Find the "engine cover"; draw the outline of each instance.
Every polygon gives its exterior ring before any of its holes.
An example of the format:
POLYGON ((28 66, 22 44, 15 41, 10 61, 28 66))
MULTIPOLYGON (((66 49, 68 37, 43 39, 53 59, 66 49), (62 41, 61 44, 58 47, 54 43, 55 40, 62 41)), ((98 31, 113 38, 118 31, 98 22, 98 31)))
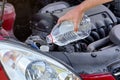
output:
MULTIPOLYGON (((105 18, 110 18, 113 22, 114 23, 118 22, 117 21, 116 17, 114 15, 109 9, 102 5, 100 6, 98 6, 89 10, 84 14, 88 15, 91 19, 92 23, 94 23, 95 25, 96 22, 102 20, 100 21, 104 21, 105 18), (99 18, 99 19, 98 20, 98 18, 99 18)), ((67 12, 72 9, 75 8, 75 7, 76 6, 72 7, 60 10, 57 10, 53 12, 53 15, 57 16, 58 18, 62 16, 67 12)))

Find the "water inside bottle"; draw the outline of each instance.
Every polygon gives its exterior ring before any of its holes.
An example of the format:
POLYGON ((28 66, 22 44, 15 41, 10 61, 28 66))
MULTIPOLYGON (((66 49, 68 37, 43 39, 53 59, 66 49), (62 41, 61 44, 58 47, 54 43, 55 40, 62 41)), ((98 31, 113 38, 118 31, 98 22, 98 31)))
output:
POLYGON ((80 24, 79 23, 79 28, 77 32, 74 32, 74 25, 72 21, 66 21, 62 22, 59 26, 58 23, 53 29, 49 37, 48 38, 50 41, 60 46, 63 46, 75 41, 86 38, 87 37, 88 37, 91 31, 91 27, 90 20, 89 18, 84 18, 80 24))

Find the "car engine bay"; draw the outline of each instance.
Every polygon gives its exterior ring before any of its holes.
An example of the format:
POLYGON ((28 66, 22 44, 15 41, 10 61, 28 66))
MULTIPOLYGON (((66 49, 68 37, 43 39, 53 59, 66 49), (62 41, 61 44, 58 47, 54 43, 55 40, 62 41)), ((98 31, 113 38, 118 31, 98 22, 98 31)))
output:
MULTIPOLYGON (((61 47, 54 44, 49 44, 50 52, 52 51, 59 52, 70 52, 68 53, 77 52, 81 52, 94 51, 98 51, 104 49, 104 47, 106 47, 112 45, 112 41, 111 43, 108 39, 106 42, 106 38, 109 34, 109 33, 113 27, 113 26, 117 24, 117 22, 116 18, 112 12, 110 10, 103 6, 99 6, 97 7, 92 9, 86 12, 86 16, 87 14, 90 18, 92 23, 92 29, 90 34, 89 37, 86 38, 82 40, 77 41, 67 45, 61 47), (94 48, 94 49, 91 48, 95 47, 94 48), (98 18, 99 16, 99 20, 98 18), (108 40, 108 44, 107 42, 108 40)), ((25 41, 29 44, 31 44, 31 42, 29 43, 30 40, 33 39, 32 42, 35 43, 38 48, 42 45, 45 45, 46 43, 46 37, 51 31, 53 27, 56 23, 58 19, 59 18, 74 7, 69 7, 70 5, 65 2, 57 2, 55 3, 49 4, 40 10, 35 14, 31 17, 30 24, 29 23, 32 33, 30 37, 25 41), (37 37, 36 39, 35 36, 40 38, 41 41, 37 41, 37 37), (57 7, 60 6, 62 7, 57 7), (35 38, 32 38, 33 37, 35 38)))
MULTIPOLYGON (((120 69, 116 63, 119 63, 120 66, 120 59, 119 61, 120 55, 120 46, 119 48, 120 40, 120 32, 119 34, 120 28, 120 13, 116 11, 116 6, 111 3, 106 4, 102 5, 96 7, 89 10, 85 13, 91 19, 92 27, 90 35, 86 38, 82 40, 77 41, 61 47, 54 44, 50 44, 48 45, 49 49, 49 52, 44 52, 48 54, 49 54, 71 66, 78 73, 85 73, 89 74, 92 73, 109 72, 113 73, 113 74, 119 71, 120 71, 120 69)), ((38 0, 35 2, 34 0, 28 1, 30 0, 19 0, 21 1, 16 0, 12 1, 13 0, 7 1, 11 3, 15 6, 17 16, 16 19, 14 27, 14 34, 17 39, 22 42, 26 44, 30 47, 34 48, 39 51, 40 46, 42 45, 46 45, 46 37, 51 31, 54 26, 57 22, 57 20, 67 12, 72 9, 81 2, 83 1, 79 0, 76 1, 72 0, 58 1, 52 0, 38 0), (20 6, 25 4, 24 9, 20 6)), ((117 78, 119 77, 118 75, 117 78)))

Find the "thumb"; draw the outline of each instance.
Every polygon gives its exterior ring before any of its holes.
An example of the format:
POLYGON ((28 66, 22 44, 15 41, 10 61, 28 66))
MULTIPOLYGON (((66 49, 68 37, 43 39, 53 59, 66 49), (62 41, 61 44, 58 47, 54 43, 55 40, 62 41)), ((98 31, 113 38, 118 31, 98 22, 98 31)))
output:
POLYGON ((58 19, 57 24, 61 24, 64 20, 65 21, 69 20, 69 18, 65 16, 62 16, 62 17, 58 19))
POLYGON ((62 17, 58 19, 57 24, 59 24, 63 22, 64 20, 64 18, 62 17))
POLYGON ((58 18, 57 24, 61 24, 59 23, 63 22, 59 19, 58 18))

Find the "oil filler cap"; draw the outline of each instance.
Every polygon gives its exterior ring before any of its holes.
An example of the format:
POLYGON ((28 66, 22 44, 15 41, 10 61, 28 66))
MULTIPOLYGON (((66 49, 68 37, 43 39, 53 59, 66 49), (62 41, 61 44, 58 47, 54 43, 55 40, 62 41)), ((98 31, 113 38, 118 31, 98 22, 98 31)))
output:
POLYGON ((120 44, 120 24, 115 26, 114 26, 111 31, 109 35, 110 39, 113 43, 118 44, 116 45, 120 44))

